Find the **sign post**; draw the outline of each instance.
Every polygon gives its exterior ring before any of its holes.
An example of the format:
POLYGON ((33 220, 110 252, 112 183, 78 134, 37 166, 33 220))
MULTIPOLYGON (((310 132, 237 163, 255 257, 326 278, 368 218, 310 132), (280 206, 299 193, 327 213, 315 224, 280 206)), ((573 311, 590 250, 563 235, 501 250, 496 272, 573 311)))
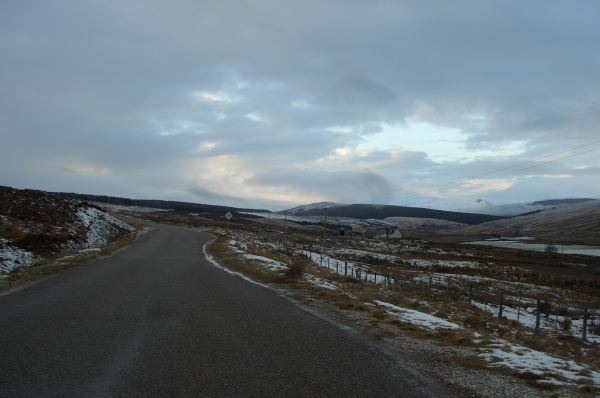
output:
POLYGON ((234 216, 231 214, 232 213, 228 211, 225 215, 225 217, 227 220, 228 234, 230 229, 229 223, 230 225, 230 219, 234 216))

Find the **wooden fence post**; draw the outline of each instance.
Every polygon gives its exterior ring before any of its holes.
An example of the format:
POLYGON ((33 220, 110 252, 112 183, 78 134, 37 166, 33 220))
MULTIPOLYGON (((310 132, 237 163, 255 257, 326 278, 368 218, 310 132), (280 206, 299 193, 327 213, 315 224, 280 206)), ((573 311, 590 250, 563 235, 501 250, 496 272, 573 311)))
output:
POLYGON ((498 318, 502 318, 503 314, 503 291, 500 291, 500 300, 499 307, 498 318))
POLYGON ((471 283, 469 286, 469 304, 472 304, 473 298, 473 286, 471 283))
POLYGON ((541 304, 540 299, 537 299, 536 317, 535 326, 535 330, 538 330, 540 326, 540 312, 541 304))
POLYGON ((588 313, 588 309, 587 306, 584 310, 582 326, 582 339, 585 341, 587 341, 587 329, 588 313))

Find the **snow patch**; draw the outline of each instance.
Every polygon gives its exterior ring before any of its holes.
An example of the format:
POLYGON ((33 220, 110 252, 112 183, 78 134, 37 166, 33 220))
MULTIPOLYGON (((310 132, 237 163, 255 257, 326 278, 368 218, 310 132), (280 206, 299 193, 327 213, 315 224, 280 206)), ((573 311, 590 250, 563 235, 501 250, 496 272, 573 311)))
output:
POLYGON ((469 261, 441 260, 417 259, 405 259, 403 261, 413 266, 422 267, 440 267, 463 268, 477 268, 481 265, 477 262, 469 261))
POLYGON ((375 300, 375 303, 380 306, 384 307, 389 314, 397 316, 406 322, 420 326, 431 330, 446 329, 460 329, 460 326, 456 324, 435 316, 415 310, 404 308, 385 302, 375 300))
POLYGON ((212 255, 207 252, 207 246, 210 242, 203 244, 203 253, 205 257, 209 262, 211 264, 215 267, 228 273, 239 277, 251 283, 264 287, 268 287, 267 285, 263 284, 252 279, 248 277, 242 273, 235 271, 233 271, 223 266, 216 261, 212 255))
POLYGON ((133 228, 127 224, 107 213, 92 207, 85 207, 78 209, 77 216, 81 224, 85 225, 87 233, 86 241, 79 249, 99 248, 109 243, 112 239, 120 234, 123 230, 131 232, 133 228))
POLYGON ((259 262, 262 267, 272 270, 277 271, 284 270, 288 269, 287 265, 272 259, 265 257, 252 254, 243 254, 242 257, 249 260, 259 262))
POLYGON ((305 279, 310 283, 323 288, 331 290, 340 290, 337 286, 332 283, 326 281, 316 276, 307 274, 306 276, 305 274, 305 279))
POLYGON ((600 385, 600 372, 593 370, 589 367, 570 360, 561 359, 542 352, 530 349, 520 345, 503 340, 496 340, 491 346, 491 351, 480 354, 483 358, 490 362, 491 366, 500 367, 506 367, 522 373, 528 372, 539 376, 541 382, 558 385, 571 385, 578 381, 596 385, 600 385))
POLYGON ((36 257, 30 252, 10 245, 6 239, 0 239, 0 273, 8 273, 18 268, 31 266, 36 261, 36 257))

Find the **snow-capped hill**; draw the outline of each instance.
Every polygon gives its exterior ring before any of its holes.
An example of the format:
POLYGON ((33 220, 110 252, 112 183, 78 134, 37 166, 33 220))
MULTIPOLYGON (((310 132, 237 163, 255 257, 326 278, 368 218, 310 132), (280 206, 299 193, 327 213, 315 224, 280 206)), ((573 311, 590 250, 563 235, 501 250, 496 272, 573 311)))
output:
POLYGON ((535 237, 537 241, 554 242, 570 242, 594 245, 600 245, 600 200, 589 200, 568 205, 554 206, 537 212, 485 223, 465 228, 462 232, 470 235, 491 236, 524 236, 535 237))
POLYGON ((305 205, 298 206, 281 212, 279 213, 285 213, 293 215, 294 214, 301 213, 309 211, 327 209, 335 207, 344 206, 344 204, 340 204, 332 202, 327 202, 323 202, 313 203, 305 205))
POLYGON ((74 252, 85 249, 102 248, 113 240, 126 233, 133 231, 132 227, 90 203, 65 198, 59 195, 36 190, 19 190, 0 186, 0 273, 35 264, 38 260, 50 257, 63 252, 74 252))
POLYGON ((291 214, 295 216, 309 217, 322 216, 345 218, 364 220, 371 219, 382 220, 389 217, 404 217, 426 219, 437 219, 467 224, 476 224, 501 218, 503 217, 482 214, 455 212, 425 208, 389 205, 373 204, 338 204, 326 202, 322 202, 313 204, 302 206, 287 210, 287 214, 291 214), (328 212, 323 211, 326 207, 328 212))
POLYGON ((550 208, 568 206, 593 200, 595 199, 581 198, 573 198, 571 199, 562 199, 544 200, 527 203, 494 204, 481 199, 477 200, 467 209, 471 211, 477 211, 478 213, 502 216, 514 216, 544 210, 550 208))

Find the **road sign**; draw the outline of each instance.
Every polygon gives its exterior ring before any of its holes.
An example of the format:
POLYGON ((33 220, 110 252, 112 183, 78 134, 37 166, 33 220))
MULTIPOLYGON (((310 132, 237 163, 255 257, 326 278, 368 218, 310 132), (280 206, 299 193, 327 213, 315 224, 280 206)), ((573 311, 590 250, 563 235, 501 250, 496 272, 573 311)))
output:
POLYGON ((227 219, 228 220, 229 220, 234 216, 231 214, 232 213, 228 211, 225 215, 225 216, 227 219))

